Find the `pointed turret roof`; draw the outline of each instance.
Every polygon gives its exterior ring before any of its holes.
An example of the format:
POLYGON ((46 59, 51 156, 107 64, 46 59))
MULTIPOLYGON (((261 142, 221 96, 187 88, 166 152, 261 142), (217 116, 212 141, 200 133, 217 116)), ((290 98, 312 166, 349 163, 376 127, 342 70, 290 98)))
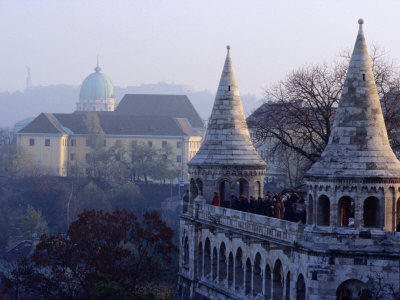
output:
POLYGON ((230 55, 230 46, 227 46, 227 54, 216 96, 211 116, 209 120, 206 135, 200 149, 189 163, 189 165, 216 165, 227 166, 231 165, 240 166, 256 166, 265 168, 266 164, 255 150, 250 138, 237 83, 230 55))
POLYGON ((363 31, 364 20, 359 19, 359 30, 344 84, 341 99, 338 107, 329 141, 319 161, 313 165, 305 176, 311 177, 324 177, 369 178, 373 177, 400 178, 400 163, 393 152, 389 143, 379 98, 369 58, 363 31))

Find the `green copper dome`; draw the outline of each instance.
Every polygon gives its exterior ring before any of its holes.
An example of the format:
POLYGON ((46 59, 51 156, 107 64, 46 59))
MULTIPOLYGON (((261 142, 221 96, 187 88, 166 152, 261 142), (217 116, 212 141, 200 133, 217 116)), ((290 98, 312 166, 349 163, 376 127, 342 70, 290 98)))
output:
POLYGON ((83 82, 80 91, 80 99, 86 99, 90 100, 101 99, 105 99, 114 98, 114 88, 112 83, 110 79, 104 74, 100 72, 101 70, 99 66, 97 66, 94 73, 90 74, 83 82))

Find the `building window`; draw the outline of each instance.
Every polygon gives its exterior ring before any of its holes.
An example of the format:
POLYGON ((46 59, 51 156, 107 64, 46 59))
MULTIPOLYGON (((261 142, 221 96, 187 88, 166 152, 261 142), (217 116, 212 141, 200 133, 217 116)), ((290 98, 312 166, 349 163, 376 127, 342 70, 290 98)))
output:
POLYGON ((167 146, 167 141, 162 141, 162 147, 164 150, 167 146))
POLYGON ((121 146, 121 140, 116 140, 116 143, 115 141, 116 146, 121 146))
POLYGON ((50 147, 50 139, 45 139, 45 145, 46 147, 50 147))
POLYGON ((35 144, 35 139, 31 138, 30 140, 29 138, 29 146, 34 146, 35 144))
POLYGON ((182 159, 181 155, 177 155, 176 160, 179 164, 182 160, 182 159))
POLYGON ((76 154, 72 153, 70 155, 70 160, 75 160, 75 155, 76 154))
POLYGON ((104 147, 106 147, 107 143, 105 139, 103 142, 104 147))
POLYGON ((148 146, 151 147, 152 147, 152 141, 147 141, 148 146))
POLYGON ((88 139, 86 139, 86 146, 89 147, 90 147, 90 140, 88 139))
POLYGON ((85 156, 86 162, 89 162, 90 158, 90 154, 88 152, 85 156))
POLYGON ((76 146, 76 140, 75 139, 71 139, 70 142, 71 146, 76 146))
POLYGON ((177 141, 176 147, 178 148, 182 148, 182 142, 181 141, 177 141))
POLYGON ((162 159, 165 160, 167 160, 167 155, 163 154, 165 155, 162 155, 162 159))

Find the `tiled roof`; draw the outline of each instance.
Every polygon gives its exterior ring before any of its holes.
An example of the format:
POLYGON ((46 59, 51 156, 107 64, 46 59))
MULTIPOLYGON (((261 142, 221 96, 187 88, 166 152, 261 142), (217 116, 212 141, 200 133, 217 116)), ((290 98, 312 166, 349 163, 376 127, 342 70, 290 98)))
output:
POLYGON ((41 114, 29 123, 18 132, 19 133, 40 133, 57 134, 64 133, 64 131, 54 119, 52 115, 48 113, 41 113, 41 114))
MULTIPOLYGON (((185 119, 177 119, 165 116, 135 116, 100 112, 102 113, 95 113, 99 116, 100 125, 106 135, 143 135, 147 136, 151 135, 158 136, 198 136, 198 134, 193 130, 185 119)), ((60 113, 52 114, 42 113, 18 133, 60 133, 83 134, 87 134, 88 132, 86 121, 88 113, 80 113, 66 114, 60 113), (53 119, 49 120, 51 116, 53 119)))
POLYGON ((186 135, 191 136, 199 136, 199 134, 194 130, 193 129, 190 125, 189 121, 185 118, 176 118, 176 123, 177 121, 180 127, 186 134, 186 135))
POLYGON ((187 118, 193 128, 203 128, 204 123, 200 116, 186 95, 174 95, 140 94, 126 94, 120 102, 118 106, 115 110, 115 113, 120 114, 128 114, 132 116, 164 116, 178 118, 187 118))

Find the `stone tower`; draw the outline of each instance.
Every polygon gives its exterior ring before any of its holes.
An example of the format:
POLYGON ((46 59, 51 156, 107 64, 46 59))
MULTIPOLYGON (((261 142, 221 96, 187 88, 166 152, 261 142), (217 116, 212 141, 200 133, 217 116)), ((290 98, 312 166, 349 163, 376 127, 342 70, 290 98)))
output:
POLYGON ((238 88, 230 54, 230 46, 227 46, 227 54, 206 134, 200 149, 189 163, 190 185, 190 201, 199 196, 210 204, 214 192, 218 192, 222 200, 228 200, 232 193, 240 195, 259 197, 263 192, 263 188, 266 164, 258 154, 251 142, 238 88))
POLYGON ((313 165, 306 175, 309 189, 308 224, 333 228, 338 230, 342 228, 360 230, 371 228, 394 232, 397 221, 395 202, 399 196, 400 180, 400 163, 393 152, 390 146, 375 82, 370 63, 363 31, 363 20, 359 19, 359 30, 333 126, 329 141, 319 161, 313 165))
POLYGON ((379 299, 396 300, 393 292, 400 293, 400 233, 394 231, 399 219, 400 205, 400 165, 389 144, 379 99, 370 64, 362 27, 363 21, 359 20, 360 26, 329 142, 319 162, 315 163, 307 174, 307 225, 300 223, 208 204, 215 190, 233 189, 220 184, 226 181, 233 185, 242 179, 248 182, 248 193, 257 194, 257 182, 262 182, 264 164, 255 154, 248 137, 229 55, 229 51, 215 102, 206 140, 194 160, 190 162, 192 197, 193 202, 183 207, 180 217, 180 254, 177 299, 272 300, 356 300, 379 299))

